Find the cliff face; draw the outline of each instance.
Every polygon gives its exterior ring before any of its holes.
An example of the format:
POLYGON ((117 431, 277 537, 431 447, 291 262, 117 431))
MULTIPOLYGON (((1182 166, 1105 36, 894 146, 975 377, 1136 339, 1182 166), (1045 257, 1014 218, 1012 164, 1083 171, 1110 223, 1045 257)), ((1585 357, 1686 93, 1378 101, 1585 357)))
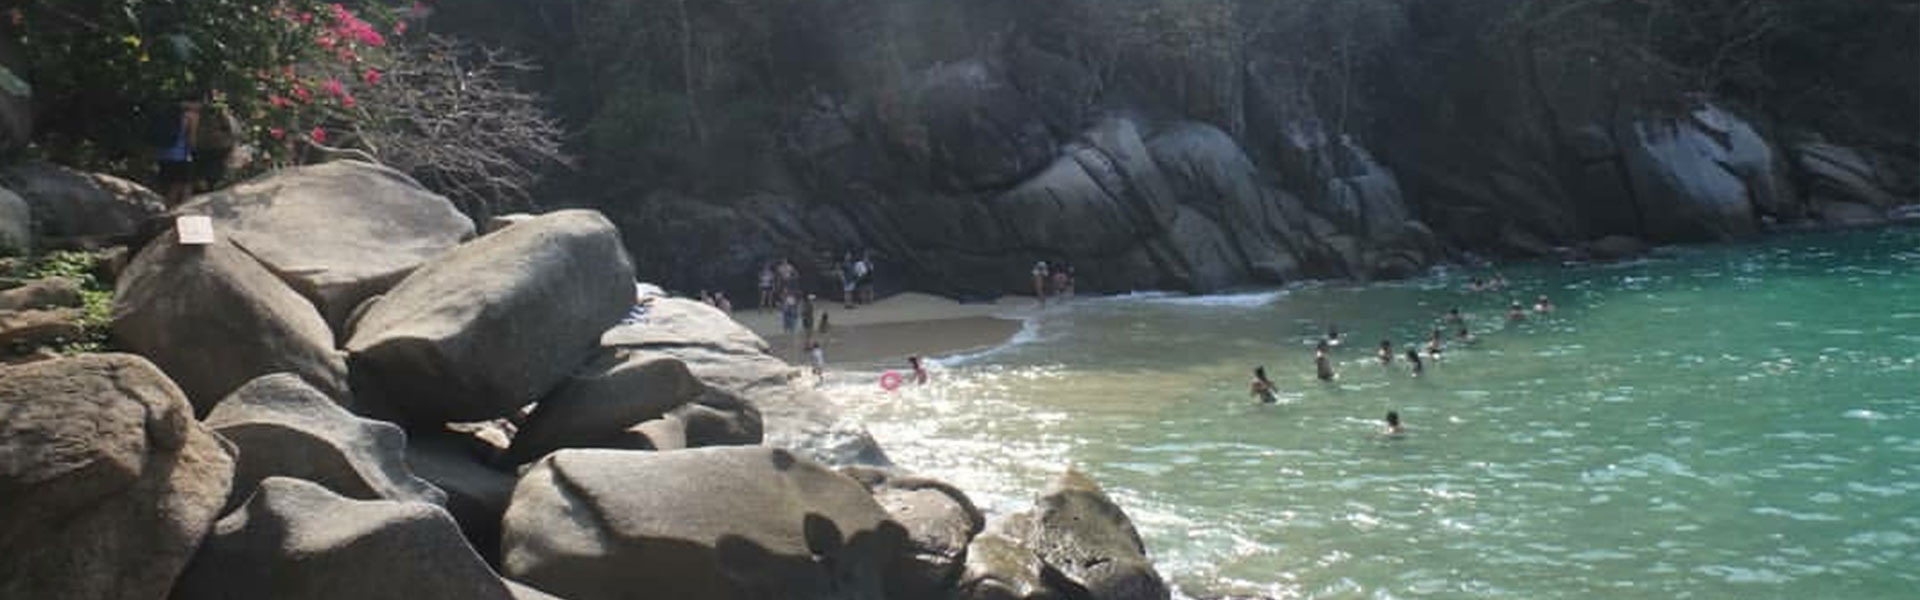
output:
POLYGON ((1232 0, 982 1, 588 0, 569 4, 505 3, 465 14, 450 8, 442 24, 533 49, 553 66, 546 84, 577 128, 586 168, 562 194, 598 205, 618 220, 646 276, 689 288, 744 288, 765 259, 788 255, 825 280, 833 258, 846 248, 872 248, 887 282, 954 294, 991 294, 1027 288, 1026 267, 1036 260, 1071 263, 1088 291, 1169 288, 1196 291, 1322 277, 1391 277, 1411 274, 1460 250, 1519 256, 1547 254, 1610 234, 1661 242, 1714 240, 1838 214, 1871 216, 1920 197, 1920 78, 1913 3, 1880 2, 1816 12, 1771 2, 1723 3, 1561 9, 1518 0, 1237 2, 1232 0))

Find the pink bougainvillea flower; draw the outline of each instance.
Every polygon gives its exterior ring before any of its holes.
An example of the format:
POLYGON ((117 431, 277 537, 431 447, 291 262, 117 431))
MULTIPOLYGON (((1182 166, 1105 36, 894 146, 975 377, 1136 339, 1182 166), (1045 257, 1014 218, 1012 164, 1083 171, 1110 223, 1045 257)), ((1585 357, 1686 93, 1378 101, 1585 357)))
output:
POLYGON ((407 29, 407 22, 403 20, 404 21, 399 21, 394 24, 393 33, 395 36, 403 35, 407 29))
POLYGON ((284 138, 286 132, 284 128, 278 127, 269 128, 269 135, 274 139, 280 139, 284 138))
POLYGON ((352 108, 356 106, 357 102, 353 96, 349 95, 341 95, 340 102, 341 106, 345 108, 352 108))
POLYGON ((383 75, 381 72, 376 69, 368 68, 363 75, 363 80, 369 85, 377 85, 383 75))
POLYGON ((320 127, 316 127, 308 134, 314 143, 325 143, 327 136, 326 131, 320 127))
POLYGON ((292 90, 292 94, 302 103, 311 103, 311 94, 305 87, 296 85, 292 90))
POLYGON ((317 45, 325 49, 333 49, 337 43, 335 36, 331 34, 321 34, 316 41, 317 45))
POLYGON ((323 84, 323 88, 326 93, 332 96, 339 97, 345 95, 345 90, 341 81, 337 78, 330 78, 323 84))
POLYGON ((311 12, 301 12, 297 18, 298 22, 305 24, 309 24, 313 22, 314 16, 311 12))
POLYGON ((292 104, 290 100, 283 96, 277 95, 270 95, 268 101, 271 106, 277 108, 284 108, 289 106, 292 104))

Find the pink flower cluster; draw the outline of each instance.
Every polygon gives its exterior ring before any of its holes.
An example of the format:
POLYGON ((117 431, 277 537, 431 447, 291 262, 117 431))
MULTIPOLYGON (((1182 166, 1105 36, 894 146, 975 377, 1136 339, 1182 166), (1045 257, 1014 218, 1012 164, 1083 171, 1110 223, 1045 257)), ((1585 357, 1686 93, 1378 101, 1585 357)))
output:
POLYGON ((341 4, 336 3, 330 5, 335 24, 331 31, 337 38, 353 41, 368 46, 377 47, 384 46, 385 38, 369 24, 356 16, 341 4))

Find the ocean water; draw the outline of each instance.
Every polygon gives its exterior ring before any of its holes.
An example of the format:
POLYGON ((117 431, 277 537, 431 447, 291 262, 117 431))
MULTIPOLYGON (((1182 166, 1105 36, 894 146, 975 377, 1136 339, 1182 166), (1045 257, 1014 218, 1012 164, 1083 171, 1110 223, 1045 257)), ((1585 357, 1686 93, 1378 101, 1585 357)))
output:
POLYGON ((1749 244, 1664 249, 1648 260, 1616 265, 1508 267, 1506 292, 1468 293, 1465 269, 1398 283, 1309 285, 1265 292, 1194 298, 1151 294, 1084 300, 1041 313, 1013 345, 939 361, 932 386, 884 394, 863 373, 843 376, 833 395, 870 427, 898 464, 958 484, 991 513, 1019 510, 1058 471, 1071 464, 1095 476, 1134 518, 1157 565, 1183 596, 1254 594, 1287 598, 1920 598, 1920 229, 1783 236, 1749 244), (1454 344, 1417 379, 1400 359, 1383 368, 1372 355, 1383 336, 1402 349, 1429 331, 1455 305, 1465 312, 1478 342, 1454 344), (1330 322, 1348 335, 1334 354, 1340 379, 1328 385, 1314 379, 1311 346, 1330 322), (1279 404, 1261 405, 1247 394, 1251 369, 1264 364, 1283 392, 1279 404), (1541 293, 1555 300, 1557 311, 1510 324, 1504 315, 1508 299, 1530 301, 1541 293), (1391 409, 1404 416, 1406 435, 1383 437, 1381 419, 1391 409))

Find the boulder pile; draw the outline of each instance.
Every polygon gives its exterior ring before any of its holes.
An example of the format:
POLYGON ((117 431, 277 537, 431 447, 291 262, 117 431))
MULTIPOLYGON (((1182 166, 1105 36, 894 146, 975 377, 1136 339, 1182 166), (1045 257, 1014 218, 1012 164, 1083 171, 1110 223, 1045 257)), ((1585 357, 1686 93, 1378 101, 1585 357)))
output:
MULTIPOLYGON (((1126 517, 1088 479, 1069 474, 1031 510, 989 526, 963 491, 894 469, 873 438, 769 353, 765 342, 711 306, 657 295, 636 282, 615 226, 595 211, 569 210, 522 218, 482 236, 449 203, 396 172, 368 164, 332 163, 284 170, 187 203, 179 211, 212 217, 217 238, 209 245, 182 244, 172 232, 160 233, 133 257, 116 287, 111 333, 130 353, 57 357, 0 369, 0 548, 0 598, 482 598, 871 599, 1045 597, 1107 599, 1167 597, 1126 517)), ((49 280, 4 293, 0 306, 39 311, 71 310, 74 291, 49 280)))

